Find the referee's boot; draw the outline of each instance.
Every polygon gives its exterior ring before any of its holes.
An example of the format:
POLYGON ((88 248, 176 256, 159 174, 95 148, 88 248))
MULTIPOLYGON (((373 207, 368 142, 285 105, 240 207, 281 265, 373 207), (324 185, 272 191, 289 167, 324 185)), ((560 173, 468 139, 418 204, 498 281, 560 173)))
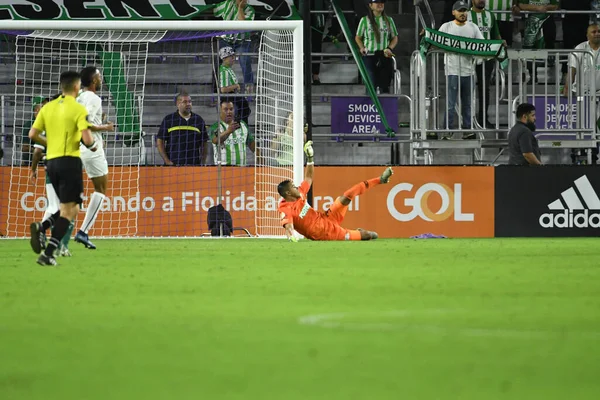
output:
POLYGON ((53 256, 47 256, 47 255, 43 253, 38 257, 37 262, 38 264, 44 266, 58 266, 58 264, 56 260, 53 256))
POLYGON ((75 242, 81 243, 88 249, 94 250, 96 247, 89 239, 88 234, 87 234, 81 230, 79 230, 75 236, 74 241, 75 239, 75 242))
POLYGON ((46 236, 44 230, 43 232, 42 224, 38 222, 30 223, 30 234, 31 232, 30 244, 32 249, 36 254, 40 254, 44 250, 46 246, 46 236))

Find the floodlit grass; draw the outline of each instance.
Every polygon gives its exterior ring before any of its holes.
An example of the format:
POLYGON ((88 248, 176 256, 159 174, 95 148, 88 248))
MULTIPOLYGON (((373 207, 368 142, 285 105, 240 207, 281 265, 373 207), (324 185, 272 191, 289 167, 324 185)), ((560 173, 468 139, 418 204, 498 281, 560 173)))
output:
POLYGON ((72 242, 73 258, 59 259, 60 267, 38 267, 27 241, 0 241, 0 399, 42 399, 398 399, 599 399, 600 391, 600 252, 597 239, 526 239, 452 240, 383 240, 367 243, 301 242, 297 244, 274 240, 95 240, 99 250, 90 251, 72 242))

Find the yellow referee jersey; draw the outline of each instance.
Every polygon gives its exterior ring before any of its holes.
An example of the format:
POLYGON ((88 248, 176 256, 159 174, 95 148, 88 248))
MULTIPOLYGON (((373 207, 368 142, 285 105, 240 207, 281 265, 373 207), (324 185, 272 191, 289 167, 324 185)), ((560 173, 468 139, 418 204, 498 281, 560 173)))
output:
POLYGON ((45 105, 40 111, 33 125, 35 129, 46 132, 47 143, 46 158, 51 159, 68 156, 75 157, 80 157, 80 152, 79 147, 82 136, 81 131, 89 128, 87 108, 76 101, 74 97, 70 96, 62 96, 45 105))

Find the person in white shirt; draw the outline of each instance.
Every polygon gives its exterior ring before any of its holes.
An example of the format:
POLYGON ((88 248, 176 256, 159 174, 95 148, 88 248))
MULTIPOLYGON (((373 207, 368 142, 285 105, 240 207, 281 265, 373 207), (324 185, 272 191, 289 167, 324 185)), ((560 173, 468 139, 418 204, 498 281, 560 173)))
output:
POLYGON ((88 249, 96 249, 96 247, 89 239, 88 233, 95 221, 105 198, 108 184, 108 165, 103 147, 103 139, 100 132, 105 131, 114 132, 114 125, 111 121, 103 125, 102 99, 95 93, 100 90, 102 86, 102 77, 100 71, 94 66, 89 66, 82 69, 81 74, 82 90, 77 98, 77 102, 85 106, 88 112, 88 121, 90 124, 90 128, 98 146, 97 151, 93 152, 89 150, 82 144, 80 147, 82 163, 87 174, 94 186, 94 191, 88 204, 86 214, 83 222, 74 239, 76 242, 81 243, 88 249))
POLYGON ((584 84, 581 93, 589 93, 591 86, 591 82, 595 81, 595 88, 596 92, 600 91, 600 62, 597 57, 600 46, 600 26, 597 24, 590 24, 587 29, 587 41, 581 43, 575 47, 575 52, 571 53, 569 63, 569 71, 564 82, 563 95, 567 96, 570 90, 575 91, 577 88, 576 82, 579 81, 584 84), (593 54, 593 58, 583 54, 581 51, 588 51, 593 54), (581 79, 576 79, 578 73, 582 73, 581 79))
MULTIPOLYGON (((473 56, 445 53, 445 72, 447 79, 448 111, 445 126, 449 129, 456 129, 458 124, 457 122, 456 107, 458 102, 461 111, 462 121, 462 126, 457 128, 471 129, 472 113, 471 102, 473 87, 474 64, 475 60, 473 56)), ((445 23, 440 27, 439 31, 452 35, 478 39, 484 39, 477 25, 467 20, 467 14, 469 9, 466 3, 462 1, 458 1, 454 3, 452 13, 455 19, 445 23)), ((463 139, 475 138, 475 133, 464 133, 463 139)), ((444 135, 444 139, 448 138, 453 135, 444 135)))
MULTIPOLYGON (((575 52, 571 53, 569 63, 569 71, 564 80, 563 95, 568 96, 571 90, 572 96, 589 95, 592 90, 595 90, 596 94, 600 93, 600 62, 598 59, 598 52, 600 49, 600 25, 593 23, 587 27, 587 41, 581 43, 574 48, 575 52), (580 51, 587 51, 591 52, 593 56, 585 55, 580 51), (577 81, 583 84, 581 88, 577 89, 577 81), (592 88, 591 82, 595 82, 595 88, 592 88), (581 76, 577 77, 578 73, 581 76)), ((577 157, 581 154, 579 149, 572 149, 571 156, 573 163, 577 163, 577 157)), ((597 164, 599 150, 597 147, 592 150, 592 163, 597 164)), ((600 115, 600 103, 597 107, 597 115, 600 115)))

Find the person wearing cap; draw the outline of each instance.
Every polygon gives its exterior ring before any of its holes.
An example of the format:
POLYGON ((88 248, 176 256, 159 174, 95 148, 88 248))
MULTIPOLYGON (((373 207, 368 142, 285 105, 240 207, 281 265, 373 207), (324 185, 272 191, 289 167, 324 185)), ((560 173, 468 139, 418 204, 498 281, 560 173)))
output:
MULTIPOLYGON (((246 93, 250 93, 253 91, 254 77, 251 62, 251 58, 248 54, 251 50, 251 32, 241 32, 222 36, 219 48, 230 46, 238 53, 245 53, 239 56, 239 61, 243 76, 245 89, 246 93)), ((253 7, 247 4, 247 0, 224 0, 216 5, 214 11, 214 15, 221 18, 226 21, 232 21, 236 20, 247 21, 253 21, 255 16, 255 11, 253 7)))
MULTIPOLYGON (((227 46, 220 49, 219 54, 221 60, 221 64, 219 68, 219 92, 222 94, 240 94, 241 89, 237 79, 237 76, 232 67, 235 59, 235 53, 232 47, 227 46)), ((249 116, 251 111, 248 102, 245 97, 241 96, 230 96, 236 108, 236 121, 242 120, 248 124, 249 116)))
POLYGON ((369 0, 369 7, 368 14, 360 20, 355 38, 359 50, 363 56, 363 61, 368 74, 374 86, 379 88, 381 93, 389 93, 389 86, 394 72, 391 57, 393 57, 393 50, 398 42, 398 33, 394 22, 391 17, 387 16, 384 10, 385 6, 385 0, 369 0))
POLYGON ((36 118, 39 112, 44 105, 49 102, 49 98, 46 98, 42 96, 35 96, 32 100, 32 118, 30 122, 23 128, 22 135, 21 151, 22 153, 22 166, 30 166, 32 161, 33 149, 33 144, 28 135, 32 125, 36 118))
MULTIPOLYGON (((471 105, 472 87, 472 82, 475 69, 474 66, 475 60, 473 56, 469 55, 461 55, 453 53, 445 53, 445 69, 448 100, 447 106, 448 108, 445 128, 450 129, 456 129, 458 124, 456 112, 456 105, 460 107, 462 119, 462 125, 457 128, 471 129, 472 115, 471 105)), ((485 39, 477 26, 467 20, 467 14, 469 9, 466 3, 462 1, 456 1, 453 6, 453 12, 454 20, 445 23, 440 27, 439 31, 447 34, 469 38, 478 39, 485 39)), ((469 139, 474 137, 474 133, 470 132, 463 135, 463 139, 469 139)), ((452 134, 447 134, 442 137, 446 139, 452 136, 452 134)))

